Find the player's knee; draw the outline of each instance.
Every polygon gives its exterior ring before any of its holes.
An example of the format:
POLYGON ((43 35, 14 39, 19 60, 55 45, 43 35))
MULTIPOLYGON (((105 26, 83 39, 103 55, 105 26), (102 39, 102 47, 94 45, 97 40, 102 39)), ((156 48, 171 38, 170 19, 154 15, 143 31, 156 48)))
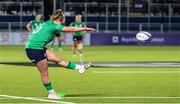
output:
POLYGON ((53 63, 57 64, 61 62, 61 59, 57 58, 52 58, 48 61, 55 62, 53 63))
POLYGON ((62 60, 56 59, 52 59, 51 61, 55 63, 56 64, 57 64, 62 60))
POLYGON ((56 56, 52 55, 53 56, 48 57, 48 61, 55 62, 56 63, 60 61, 56 56))

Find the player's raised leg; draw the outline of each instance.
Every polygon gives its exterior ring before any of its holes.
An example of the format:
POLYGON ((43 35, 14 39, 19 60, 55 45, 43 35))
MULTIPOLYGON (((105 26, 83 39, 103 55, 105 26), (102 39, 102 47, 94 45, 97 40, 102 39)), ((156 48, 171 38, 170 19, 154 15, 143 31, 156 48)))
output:
POLYGON ((70 69, 76 70, 81 74, 83 74, 91 65, 91 63, 89 63, 81 65, 71 62, 65 61, 64 59, 60 58, 59 58, 53 53, 47 49, 46 51, 47 57, 48 60, 57 64, 63 67, 70 69))

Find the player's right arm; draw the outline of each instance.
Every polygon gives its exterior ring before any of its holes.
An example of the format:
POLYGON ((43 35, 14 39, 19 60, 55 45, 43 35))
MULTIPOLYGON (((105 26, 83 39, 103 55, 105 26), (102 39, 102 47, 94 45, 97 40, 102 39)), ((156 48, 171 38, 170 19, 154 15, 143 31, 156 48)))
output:
POLYGON ((27 30, 30 32, 32 31, 31 26, 32 21, 31 23, 31 21, 27 23, 29 24, 26 25, 27 30))
POLYGON ((84 27, 80 27, 68 26, 70 27, 65 26, 62 30, 64 32, 70 32, 83 31, 96 31, 96 29, 92 28, 84 27))

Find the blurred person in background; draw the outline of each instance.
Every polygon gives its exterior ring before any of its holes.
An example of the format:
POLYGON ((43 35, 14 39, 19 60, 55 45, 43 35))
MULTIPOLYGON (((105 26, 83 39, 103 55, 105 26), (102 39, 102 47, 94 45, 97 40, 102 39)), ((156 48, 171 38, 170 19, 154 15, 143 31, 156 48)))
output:
POLYGON ((43 15, 39 14, 35 16, 35 20, 30 21, 26 26, 27 30, 30 32, 32 32, 34 30, 44 22, 44 21, 41 20, 42 16, 43 15))
MULTIPOLYGON (((78 32, 74 32, 73 35, 73 41, 74 43, 72 48, 73 52, 73 56, 75 57, 78 51, 79 53, 80 58, 84 57, 83 56, 83 35, 87 32, 83 31, 76 31, 78 32)), ((86 24, 81 21, 82 16, 79 14, 77 16, 76 14, 75 21, 76 22, 72 22, 70 25, 70 26, 81 27, 86 27, 86 24)))
POLYGON ((62 46, 62 42, 65 42, 65 36, 59 33, 54 33, 54 37, 51 45, 51 51, 55 51, 54 50, 55 39, 57 38, 58 42, 58 45, 59 51, 63 51, 62 46))

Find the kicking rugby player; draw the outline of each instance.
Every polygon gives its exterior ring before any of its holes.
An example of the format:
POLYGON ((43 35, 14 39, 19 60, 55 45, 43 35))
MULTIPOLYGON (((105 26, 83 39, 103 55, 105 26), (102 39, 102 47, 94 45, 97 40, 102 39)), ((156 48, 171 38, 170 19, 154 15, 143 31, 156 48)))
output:
POLYGON ((55 63, 61 66, 66 68, 75 70, 80 73, 82 74, 83 73, 91 66, 91 63, 81 65, 71 62, 63 60, 65 59, 59 58, 52 52, 48 49, 46 48, 46 44, 52 41, 54 32, 58 32, 61 33, 62 31, 65 32, 87 31, 95 31, 95 29, 94 28, 82 27, 75 27, 71 26, 69 27, 61 25, 64 22, 65 18, 65 17, 62 11, 59 9, 60 10, 56 10, 50 17, 50 20, 45 22, 41 25, 39 26, 29 34, 27 41, 25 45, 26 53, 29 59, 34 63, 36 63, 36 65, 40 73, 42 81, 44 85, 48 92, 48 98, 51 99, 61 99, 61 97, 59 97, 53 88, 50 80, 48 74, 48 61, 54 62, 55 63))

